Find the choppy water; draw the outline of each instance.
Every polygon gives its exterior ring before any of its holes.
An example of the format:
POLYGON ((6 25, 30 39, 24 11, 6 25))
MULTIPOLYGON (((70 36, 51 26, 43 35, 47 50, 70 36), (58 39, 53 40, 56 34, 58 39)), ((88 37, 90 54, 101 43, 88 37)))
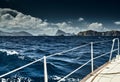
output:
MULTIPOLYGON (((26 64, 35 60, 41 58, 45 55, 48 56, 48 55, 60 52, 66 50, 85 44, 89 42, 109 40, 111 40, 116 37, 76 37, 78 36, 70 37, 62 37, 64 36, 58 37, 47 37, 43 36, 45 37, 0 37, 0 75, 1 75, 9 71, 26 64)), ((57 82, 58 80, 77 68, 90 59, 90 45, 85 47, 77 49, 68 53, 66 53, 62 55, 54 56, 47 59, 47 63, 48 71, 49 82, 57 82)), ((44 82, 44 76, 43 65, 43 61, 41 61, 39 62, 34 64, 17 72, 11 74, 4 77, 6 79, 10 82, 11 79, 12 81, 13 82, 20 82, 17 80, 21 80, 21 82, 28 82, 26 81, 33 82, 44 82)), ((81 79, 89 73, 90 73, 90 63, 78 71, 76 72, 66 79, 65 78, 65 82, 79 82, 80 80, 81 79)), ((110 51, 112 41, 110 42, 100 43, 94 44, 94 57, 98 56, 106 52, 110 51)), ((109 54, 105 56, 94 61, 94 67, 96 68, 108 61, 109 55, 109 54)))

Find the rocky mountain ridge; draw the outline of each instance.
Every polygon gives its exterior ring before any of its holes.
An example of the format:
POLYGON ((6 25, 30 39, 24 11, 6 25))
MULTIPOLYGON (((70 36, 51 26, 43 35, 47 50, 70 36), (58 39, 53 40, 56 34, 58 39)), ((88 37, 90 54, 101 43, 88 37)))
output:
POLYGON ((76 35, 79 36, 120 36, 120 31, 113 30, 111 31, 101 32, 90 30, 86 31, 80 32, 76 35))

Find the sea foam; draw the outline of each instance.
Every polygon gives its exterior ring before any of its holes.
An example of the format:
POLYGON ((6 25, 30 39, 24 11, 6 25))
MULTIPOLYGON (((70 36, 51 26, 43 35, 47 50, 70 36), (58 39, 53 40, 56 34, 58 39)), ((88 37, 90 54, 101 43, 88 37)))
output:
POLYGON ((13 50, 0 49, 0 52, 4 52, 8 54, 6 55, 19 55, 19 53, 17 51, 13 50))

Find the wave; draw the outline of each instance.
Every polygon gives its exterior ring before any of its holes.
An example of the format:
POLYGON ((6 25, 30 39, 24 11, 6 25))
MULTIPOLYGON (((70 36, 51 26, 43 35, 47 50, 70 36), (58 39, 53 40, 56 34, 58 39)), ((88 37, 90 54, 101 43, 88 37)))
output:
MULTIPOLYGON (((80 79, 78 78, 67 78, 62 81, 63 82, 80 82, 80 79)), ((51 77, 53 80, 57 81, 63 78, 63 77, 55 75, 51 77)))
POLYGON ((31 54, 33 55, 25 55, 23 52, 23 54, 15 50, 4 49, 0 49, 0 54, 4 55, 5 56, 10 56, 8 57, 13 56, 14 57, 15 56, 20 59, 25 60, 26 59, 30 59, 34 60, 37 59, 35 55, 31 54))
POLYGON ((8 55, 19 55, 19 52, 18 52, 14 50, 12 50, 0 49, 0 52, 6 53, 8 55))
POLYGON ((0 78, 1 81, 4 82, 31 82, 32 80, 32 79, 28 77, 16 76, 12 76, 14 77, 6 78, 0 78))
POLYGON ((35 58, 34 57, 30 58, 30 57, 15 50, 4 49, 0 49, 0 57, 1 61, 7 62, 11 61, 9 62, 13 61, 11 62, 22 61, 24 62, 25 61, 26 63, 26 61, 29 62, 35 60, 35 58), (24 60, 24 61, 23 61, 23 60, 24 60))
POLYGON ((31 53, 44 54, 49 55, 50 53, 44 50, 38 49, 30 49, 28 50, 27 50, 23 53, 31 53))

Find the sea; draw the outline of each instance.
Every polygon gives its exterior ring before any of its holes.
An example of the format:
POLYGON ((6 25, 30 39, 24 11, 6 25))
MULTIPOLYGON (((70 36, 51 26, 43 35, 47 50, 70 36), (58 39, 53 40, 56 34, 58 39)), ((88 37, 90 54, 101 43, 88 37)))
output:
MULTIPOLYGON (((112 43, 112 39, 116 38, 120 38, 118 37, 110 37, 88 36, 90 37, 84 36, 85 37, 81 36, 31 36, 27 37, 23 36, 19 37, 15 36, 13 37, 7 36, 5 37, 1 36, 0 39, 0 76, 13 70, 29 63, 37 60, 41 58, 43 58, 43 56, 49 56, 46 60, 47 64, 48 82, 56 82, 63 78, 63 77, 67 75, 78 68, 91 59, 91 46, 90 42, 93 42, 93 57, 96 57, 111 51, 112 43), (64 52, 64 53, 52 56, 49 55, 52 55, 56 53, 62 53, 60 52, 64 52), (80 47, 82 45, 86 45, 84 44, 88 44, 88 45, 80 47), (80 48, 75 48, 78 47, 80 48)), ((0 82, 44 82, 44 60, 41 60, 27 67, 6 75, 5 76, 0 78, 0 82)), ((89 62, 89 63, 69 76, 70 77, 65 78, 62 82, 78 82, 88 74, 91 72, 91 62, 89 62)), ((108 61, 109 59, 110 54, 107 54, 97 59, 94 59, 94 70, 108 61)), ((113 53, 112 58, 116 56, 117 52, 117 51, 113 53)), ((118 48, 117 47, 117 40, 115 43, 114 49, 118 48)))

